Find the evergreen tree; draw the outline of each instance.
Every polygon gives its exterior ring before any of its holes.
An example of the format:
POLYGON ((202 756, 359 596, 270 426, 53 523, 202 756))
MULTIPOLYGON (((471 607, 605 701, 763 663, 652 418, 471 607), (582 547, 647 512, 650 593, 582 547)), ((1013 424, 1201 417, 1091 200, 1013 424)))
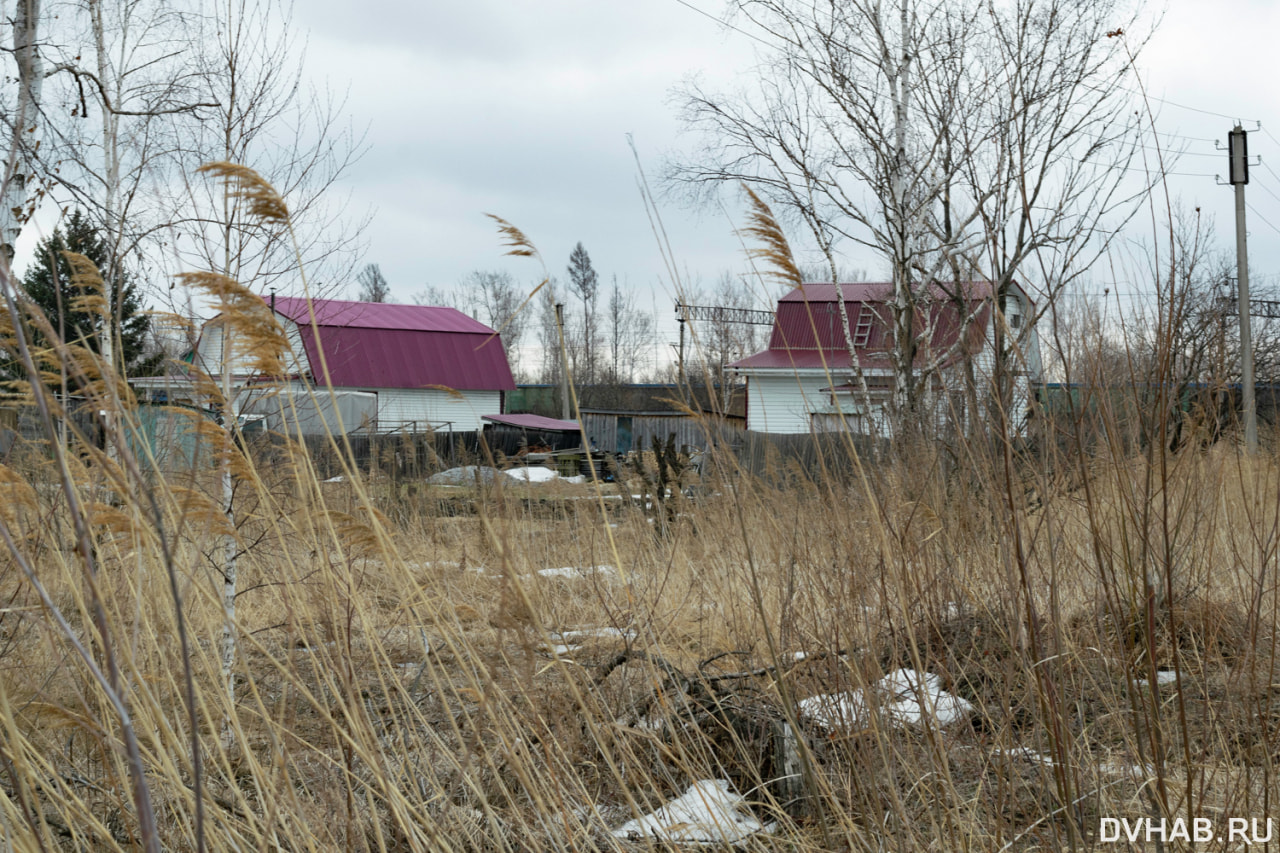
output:
POLYGON ((162 362, 163 354, 148 354, 146 344, 151 324, 135 285, 126 271, 117 265, 115 275, 110 275, 110 248, 87 217, 77 209, 71 215, 64 228, 59 228, 37 246, 35 260, 23 278, 23 288, 31 302, 42 310, 57 334, 69 344, 84 343, 95 353, 100 353, 104 323, 101 317, 93 313, 73 310, 73 303, 83 293, 72 282, 72 269, 63 252, 71 252, 83 255, 96 265, 103 275, 107 292, 120 320, 117 332, 119 344, 115 351, 116 369, 130 376, 155 374, 162 362))

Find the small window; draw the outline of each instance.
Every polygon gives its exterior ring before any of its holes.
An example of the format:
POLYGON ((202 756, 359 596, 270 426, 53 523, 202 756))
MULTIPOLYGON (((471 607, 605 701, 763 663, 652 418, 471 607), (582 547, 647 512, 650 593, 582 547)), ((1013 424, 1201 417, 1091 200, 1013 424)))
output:
POLYGON ((1022 321, 1022 316, 1018 314, 1012 314, 1008 316, 1008 322, 1010 327, 1015 330, 1020 328, 1022 321))

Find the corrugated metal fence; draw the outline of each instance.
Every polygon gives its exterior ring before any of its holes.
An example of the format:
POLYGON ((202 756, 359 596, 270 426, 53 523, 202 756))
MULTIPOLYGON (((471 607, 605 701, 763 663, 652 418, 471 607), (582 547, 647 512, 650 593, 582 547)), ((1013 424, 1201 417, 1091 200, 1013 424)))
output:
POLYGON ((685 414, 625 413, 584 411, 582 415, 587 437, 597 450, 614 453, 625 453, 650 450, 654 438, 664 442, 674 435, 677 446, 705 449, 711 446, 711 437, 724 433, 742 432, 746 420, 741 418, 717 420, 685 414))

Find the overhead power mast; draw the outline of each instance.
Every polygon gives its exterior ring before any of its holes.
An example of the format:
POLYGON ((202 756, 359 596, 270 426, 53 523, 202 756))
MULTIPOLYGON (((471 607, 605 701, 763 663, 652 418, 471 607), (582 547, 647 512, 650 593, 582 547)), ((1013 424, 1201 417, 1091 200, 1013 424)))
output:
POLYGON ((1254 355, 1252 346, 1247 249, 1247 240, 1244 187, 1248 182, 1247 134, 1238 124, 1229 134, 1228 142, 1229 164, 1229 183, 1234 186, 1235 199, 1238 293, 1241 357, 1242 389, 1246 452, 1251 455, 1256 454, 1258 447, 1257 420, 1254 371, 1254 355))

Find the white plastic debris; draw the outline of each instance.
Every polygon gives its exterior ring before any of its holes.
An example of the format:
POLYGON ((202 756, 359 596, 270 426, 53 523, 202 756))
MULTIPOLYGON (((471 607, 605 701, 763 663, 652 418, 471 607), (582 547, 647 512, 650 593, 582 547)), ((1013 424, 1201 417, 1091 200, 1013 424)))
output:
MULTIPOLYGON (((921 674, 911 669, 897 669, 871 687, 884 718, 904 726, 918 726, 929 716, 937 726, 946 726, 966 718, 975 711, 971 703, 942 689, 940 679, 932 673, 921 674)), ((870 720, 870 706, 862 689, 836 694, 821 694, 800 701, 800 714, 829 729, 839 729, 867 725, 870 720)))
POLYGON ((727 780, 702 780, 693 783, 682 796, 669 802, 650 814, 628 822, 612 833, 614 837, 624 840, 637 841, 653 838, 674 843, 701 844, 740 844, 754 834, 772 831, 774 824, 764 824, 747 809, 744 799, 731 789, 727 780))
POLYGON ((559 473, 545 467, 533 466, 531 467, 522 467, 510 469, 505 472, 508 476, 516 480, 533 483, 541 483, 559 479, 559 473))

